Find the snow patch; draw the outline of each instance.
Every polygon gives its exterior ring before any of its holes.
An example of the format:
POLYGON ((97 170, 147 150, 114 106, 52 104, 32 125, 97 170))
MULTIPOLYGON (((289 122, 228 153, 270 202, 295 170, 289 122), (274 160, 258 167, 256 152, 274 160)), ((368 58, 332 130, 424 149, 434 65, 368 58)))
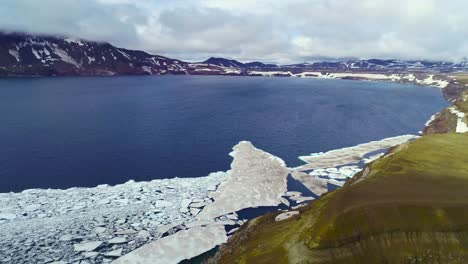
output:
POLYGON ((143 66, 141 67, 143 71, 148 72, 150 74, 152 74, 152 68, 148 66, 143 66))
POLYGON ((133 60, 132 59, 128 54, 123 51, 119 50, 121 49, 116 49, 120 54, 129 60, 133 60))
POLYGON ((30 48, 32 49, 32 52, 37 59, 40 60, 41 60, 41 56, 39 54, 34 48, 35 47, 30 48))
POLYGON ((449 82, 445 80, 440 80, 434 79, 434 75, 429 75, 426 79, 422 80, 417 80, 415 81, 419 84, 425 85, 432 86, 440 88, 444 88, 448 86, 449 84, 449 82))
POLYGON ((20 62, 20 58, 19 53, 17 50, 14 50, 10 49, 9 51, 10 55, 11 55, 18 61, 16 62, 20 62))
POLYGON ((456 133, 467 133, 468 131, 468 125, 465 120, 466 114, 458 110, 457 110, 455 106, 453 106, 449 108, 449 109, 451 113, 456 115, 457 117, 457 122, 456 133))
POLYGON ((66 38, 65 40, 64 38, 64 41, 70 44, 72 44, 70 43, 76 44, 80 46, 84 46, 85 44, 81 41, 77 39, 70 38, 66 38))
POLYGON ((77 62, 70 56, 69 56, 67 52, 61 49, 56 45, 54 45, 53 48, 53 52, 60 57, 62 61, 75 66, 75 67, 80 68, 81 65, 77 62))

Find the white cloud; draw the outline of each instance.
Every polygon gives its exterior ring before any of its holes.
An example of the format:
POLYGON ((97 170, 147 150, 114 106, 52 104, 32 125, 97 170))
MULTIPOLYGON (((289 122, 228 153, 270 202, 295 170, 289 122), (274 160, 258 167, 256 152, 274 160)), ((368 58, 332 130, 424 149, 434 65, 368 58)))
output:
POLYGON ((464 13, 468 6, 466 0, 291 0, 287 1, 265 0, 183 0, 88 0, 72 1, 50 0, 4 0, 0 9, 0 30, 23 30, 31 32, 74 35, 85 38, 109 41, 114 44, 128 48, 133 48, 189 60, 201 60, 211 56, 222 56, 244 60, 259 60, 284 63, 305 61, 315 57, 362 57, 444 60, 457 60, 467 55, 468 37, 468 17, 464 13))

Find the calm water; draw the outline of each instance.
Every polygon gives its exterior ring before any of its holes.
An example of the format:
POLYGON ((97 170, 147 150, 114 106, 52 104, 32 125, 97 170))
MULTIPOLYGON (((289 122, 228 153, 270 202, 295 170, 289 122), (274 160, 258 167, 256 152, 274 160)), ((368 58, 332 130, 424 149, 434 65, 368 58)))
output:
POLYGON ((160 178, 205 176, 210 172, 229 169, 231 158, 228 154, 233 146, 241 140, 250 140, 258 147, 281 157, 291 166, 300 165, 299 155, 339 148, 397 135, 418 132, 431 115, 446 106, 439 89, 416 86, 369 82, 286 78, 192 76, 60 78, 21 78, 0 80, 0 192, 13 191, 36 187, 47 188, 63 188, 75 186, 93 186, 104 183, 114 184, 133 179, 140 181, 160 178))

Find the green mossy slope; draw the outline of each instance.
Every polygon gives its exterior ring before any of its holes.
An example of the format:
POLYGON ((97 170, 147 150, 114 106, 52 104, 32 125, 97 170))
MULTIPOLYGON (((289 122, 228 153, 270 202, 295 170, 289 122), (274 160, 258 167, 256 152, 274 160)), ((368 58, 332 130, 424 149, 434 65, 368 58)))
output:
POLYGON ((269 214, 249 222, 224 245, 212 261, 219 263, 462 263, 468 263, 468 134, 440 134, 425 136, 413 142, 402 145, 392 150, 391 154, 374 162, 361 174, 357 175, 342 188, 322 197, 308 206, 301 209, 300 215, 281 222, 274 222, 275 214, 269 214))

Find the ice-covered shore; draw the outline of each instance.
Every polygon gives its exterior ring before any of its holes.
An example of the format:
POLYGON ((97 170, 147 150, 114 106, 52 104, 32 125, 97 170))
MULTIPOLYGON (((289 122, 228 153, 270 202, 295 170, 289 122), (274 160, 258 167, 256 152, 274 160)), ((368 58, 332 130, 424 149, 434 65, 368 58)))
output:
POLYGON ((46 263, 57 261, 64 263, 93 263, 108 262, 149 242, 160 238, 166 233, 172 233, 177 225, 194 220, 202 205, 212 202, 208 195, 222 182, 227 178, 227 172, 217 172, 205 177, 195 178, 179 178, 141 182, 128 182, 124 184, 113 186, 104 185, 93 188, 73 188, 65 190, 45 190, 37 189, 27 190, 20 193, 0 193, 0 257, 0 263, 46 263))
POLYGON ((363 164, 379 157, 373 152, 412 139, 411 135, 369 143, 303 158, 308 163, 302 167, 290 169, 281 159, 254 147, 250 142, 241 142, 233 148, 231 170, 213 173, 205 177, 195 178, 179 178, 138 182, 130 181, 124 184, 113 186, 104 185, 93 188, 73 188, 65 190, 48 190, 34 189, 21 192, 0 194, 0 263, 104 263, 114 261, 118 263, 176 263, 196 256, 226 241, 230 232, 225 232, 244 223, 246 219, 240 219, 237 213, 243 209, 281 205, 282 210, 292 210, 320 196, 334 186, 340 186, 361 169, 363 164), (289 186, 289 180, 299 181, 308 192, 307 196, 289 186), (353 156, 351 161, 347 156, 353 156))

